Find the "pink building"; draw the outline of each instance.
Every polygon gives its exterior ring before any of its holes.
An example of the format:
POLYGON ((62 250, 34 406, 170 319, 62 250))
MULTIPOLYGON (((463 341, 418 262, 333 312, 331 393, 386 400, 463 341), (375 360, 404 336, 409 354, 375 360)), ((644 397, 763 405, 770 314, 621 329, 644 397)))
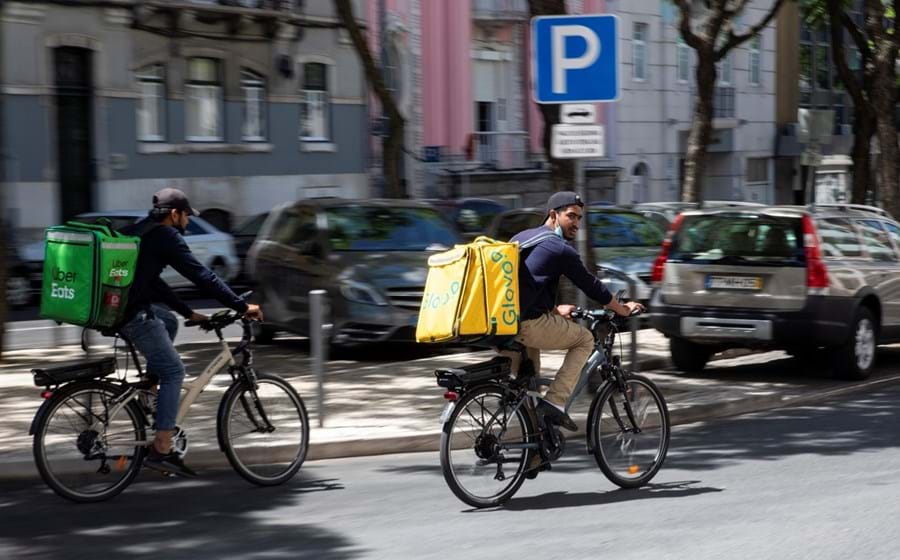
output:
MULTIPOLYGON (((370 44, 376 57, 384 59, 389 86, 393 88, 407 122, 406 147, 418 157, 407 156, 404 167, 411 197, 460 196, 484 196, 505 200, 512 206, 536 204, 546 197, 546 185, 530 196, 523 192, 522 184, 539 184, 546 173, 541 167, 544 160, 541 144, 544 123, 535 103, 530 99, 529 14, 527 0, 375 0, 367 2, 370 44)), ((604 13, 606 0, 569 1, 571 13, 604 13)), ((372 102, 374 120, 379 116, 378 103, 372 102)), ((377 166, 379 149, 377 139, 374 148, 377 166)), ((599 107, 600 120, 604 119, 605 107, 599 107)))

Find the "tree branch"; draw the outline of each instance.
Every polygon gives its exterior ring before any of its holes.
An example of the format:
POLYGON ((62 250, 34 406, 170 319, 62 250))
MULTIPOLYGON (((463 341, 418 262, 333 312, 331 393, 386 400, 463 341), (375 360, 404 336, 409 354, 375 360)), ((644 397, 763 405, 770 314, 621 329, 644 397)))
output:
POLYGON ((867 39, 859 28, 849 15, 844 10, 839 8, 841 22, 846 30, 849 32, 861 54, 863 58, 867 59, 871 57, 871 53, 867 39))
POLYGON ((702 49, 703 43, 697 34, 691 29, 691 8, 688 0, 674 0, 679 9, 680 15, 679 26, 682 37, 686 44, 696 50, 702 49))
POLYGON ((847 63, 846 52, 844 45, 843 29, 846 24, 843 20, 850 18, 842 8, 841 0, 827 0, 827 8, 830 25, 830 29, 832 48, 832 57, 840 77, 856 105, 862 107, 868 105, 868 101, 863 94, 862 85, 847 63))
POLYGON ((734 34, 733 30, 730 31, 728 37, 722 47, 716 50, 715 57, 717 61, 722 59, 731 50, 756 35, 766 27, 776 15, 785 0, 776 0, 764 18, 745 33, 741 34, 734 34))

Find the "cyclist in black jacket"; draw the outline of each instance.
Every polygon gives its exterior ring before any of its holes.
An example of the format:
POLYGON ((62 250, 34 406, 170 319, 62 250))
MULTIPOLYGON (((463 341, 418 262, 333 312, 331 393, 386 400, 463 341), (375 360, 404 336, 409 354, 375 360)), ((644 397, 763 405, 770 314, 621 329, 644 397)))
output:
POLYGON ((118 330, 132 342, 145 358, 147 373, 159 379, 156 419, 156 436, 145 461, 146 467, 187 476, 197 476, 171 448, 185 368, 173 344, 179 322, 170 309, 191 320, 202 321, 209 317, 195 312, 159 277, 165 267, 169 266, 226 306, 241 313, 249 320, 262 320, 263 315, 259 305, 245 303, 214 273, 196 259, 182 237, 191 216, 198 214, 181 190, 166 187, 153 196, 153 206, 147 218, 123 229, 121 233, 141 236, 140 249, 133 282, 129 292, 124 318, 118 330))

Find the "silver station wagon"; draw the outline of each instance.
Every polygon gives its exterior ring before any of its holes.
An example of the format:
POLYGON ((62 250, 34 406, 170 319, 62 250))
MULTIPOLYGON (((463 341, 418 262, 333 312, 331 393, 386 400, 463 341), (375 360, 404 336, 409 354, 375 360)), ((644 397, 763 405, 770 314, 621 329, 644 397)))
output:
POLYGON ((900 341, 900 225, 880 208, 854 205, 821 205, 805 207, 785 206, 698 209, 684 212, 674 221, 652 272, 656 287, 651 307, 653 326, 669 337, 673 364, 682 371, 702 371, 713 352, 735 347, 782 349, 800 356, 826 351, 837 375, 850 379, 863 379, 871 373, 878 344, 900 341))

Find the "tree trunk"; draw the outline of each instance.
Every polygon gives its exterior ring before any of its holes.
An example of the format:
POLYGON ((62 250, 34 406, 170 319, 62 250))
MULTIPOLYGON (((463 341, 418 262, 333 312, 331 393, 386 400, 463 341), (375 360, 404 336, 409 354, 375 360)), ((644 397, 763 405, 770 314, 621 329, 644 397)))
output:
POLYGON ((867 192, 872 185, 871 142, 876 130, 876 120, 874 115, 871 111, 855 106, 853 128, 854 138, 851 153, 853 164, 851 199, 851 204, 865 204, 867 192))
POLYGON ((896 72, 894 68, 896 52, 885 45, 877 45, 875 59, 875 79, 871 85, 873 89, 870 99, 872 99, 877 118, 877 133, 881 153, 879 169, 879 191, 881 206, 896 217, 900 217, 900 200, 897 195, 898 183, 898 158, 900 158, 900 146, 898 146, 897 129, 895 122, 896 94, 896 72))
POLYGON ((713 102, 717 75, 713 53, 708 51, 697 51, 698 59, 696 74, 696 92, 693 120, 688 142, 685 165, 685 175, 682 193, 682 202, 697 202, 703 199, 703 187, 702 180, 705 169, 706 148, 712 136, 712 121, 714 113, 713 102))
MULTIPOLYGON (((390 91, 386 85, 368 47, 367 41, 354 16, 351 0, 335 0, 337 12, 343 26, 347 29, 356 51, 362 61, 367 81, 374 91, 382 107, 383 112, 388 118, 387 135, 382 142, 382 154, 386 193, 388 198, 405 198, 407 194, 399 176, 399 167, 404 139, 404 120, 390 91)), ((384 30, 380 30, 383 36, 384 30)))

